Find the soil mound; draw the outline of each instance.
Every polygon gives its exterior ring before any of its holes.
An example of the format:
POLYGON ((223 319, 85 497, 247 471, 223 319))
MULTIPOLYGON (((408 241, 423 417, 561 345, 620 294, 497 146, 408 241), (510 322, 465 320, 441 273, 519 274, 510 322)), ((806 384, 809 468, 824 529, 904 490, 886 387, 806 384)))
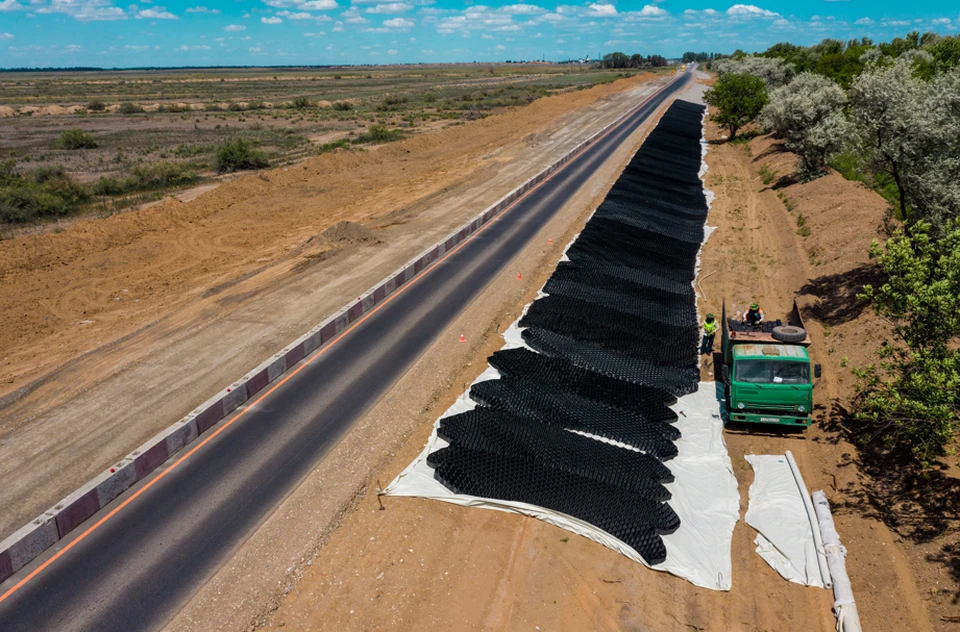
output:
POLYGON ((324 231, 322 235, 328 242, 335 245, 346 246, 370 245, 381 243, 373 231, 356 223, 348 221, 341 221, 324 231))

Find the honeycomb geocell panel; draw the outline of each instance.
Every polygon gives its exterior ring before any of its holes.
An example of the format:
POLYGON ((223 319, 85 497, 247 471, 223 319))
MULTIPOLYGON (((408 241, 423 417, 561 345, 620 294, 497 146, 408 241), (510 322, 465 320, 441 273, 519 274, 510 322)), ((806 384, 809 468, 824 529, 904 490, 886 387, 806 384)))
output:
POLYGON ((679 525, 679 518, 666 503, 642 499, 631 491, 558 470, 548 468, 533 461, 477 451, 452 445, 428 455, 428 464, 435 468, 436 478, 458 493, 503 500, 522 502, 547 508, 584 520, 613 535, 634 548, 651 564, 662 562, 667 554, 659 534, 674 532, 679 525))
POLYGON ((679 518, 665 501, 673 500, 664 484, 674 480, 666 461, 677 455, 677 413, 668 407, 680 396, 695 392, 699 381, 697 349, 699 326, 693 285, 708 207, 700 177, 703 106, 675 101, 661 118, 566 253, 567 257, 543 287, 544 294, 530 305, 518 323, 526 348, 503 349, 488 359, 500 378, 475 382, 468 393, 476 408, 438 420, 435 439, 449 445, 430 452, 426 460, 436 481, 455 493, 535 506, 582 520, 628 544, 650 565, 664 561, 667 553, 660 535, 678 529, 679 518))
POLYGON ((562 397, 562 391, 551 391, 544 387, 534 388, 520 380, 502 379, 478 383, 471 388, 470 397, 479 404, 566 429, 584 432, 628 445, 661 459, 673 458, 678 452, 673 442, 679 435, 679 431, 669 424, 645 419, 636 414, 609 407, 604 407, 590 400, 573 395, 562 397))
POLYGON ((676 397, 665 390, 618 380, 574 366, 562 359, 550 357, 521 348, 497 351, 487 361, 503 375, 520 377, 541 383, 557 385, 589 399, 638 413, 649 419, 672 422, 676 420, 676 413, 666 407, 676 402, 676 397))
POLYGON ((617 379, 664 389, 678 396, 694 392, 697 388, 699 377, 699 369, 695 366, 687 368, 661 367, 643 359, 630 357, 590 343, 586 343, 539 328, 534 327, 523 330, 522 334, 524 341, 533 349, 544 354, 561 358, 577 366, 617 379))
POLYGON ((636 491, 646 498, 661 500, 669 499, 669 492, 660 484, 674 479, 672 473, 660 460, 644 453, 624 449, 569 432, 552 425, 535 422, 500 411, 479 407, 470 411, 442 419, 438 429, 438 435, 449 442, 472 449, 521 458, 529 458, 551 467, 636 491))

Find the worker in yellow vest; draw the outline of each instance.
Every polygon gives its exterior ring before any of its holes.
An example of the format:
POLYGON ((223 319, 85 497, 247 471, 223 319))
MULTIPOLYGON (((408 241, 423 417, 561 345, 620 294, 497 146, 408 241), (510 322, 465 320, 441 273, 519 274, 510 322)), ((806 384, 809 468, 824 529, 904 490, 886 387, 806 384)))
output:
POLYGON ((703 334, 700 352, 701 355, 711 353, 713 352, 713 346, 718 325, 712 313, 708 313, 705 318, 702 328, 703 334))

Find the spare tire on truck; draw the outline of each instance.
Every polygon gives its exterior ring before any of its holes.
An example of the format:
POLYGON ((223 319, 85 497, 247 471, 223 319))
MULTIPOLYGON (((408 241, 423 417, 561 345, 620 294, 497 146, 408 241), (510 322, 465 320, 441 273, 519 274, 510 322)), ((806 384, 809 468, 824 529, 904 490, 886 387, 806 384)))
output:
POLYGON ((803 342, 807 336, 807 332, 801 327, 786 325, 774 327, 771 333, 772 337, 777 340, 790 343, 803 342))

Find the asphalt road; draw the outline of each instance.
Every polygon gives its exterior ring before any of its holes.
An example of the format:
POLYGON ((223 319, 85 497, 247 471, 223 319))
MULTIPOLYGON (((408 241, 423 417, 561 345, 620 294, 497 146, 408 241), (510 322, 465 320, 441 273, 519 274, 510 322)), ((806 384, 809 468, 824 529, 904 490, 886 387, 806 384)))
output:
MULTIPOLYGON (((666 98, 685 86, 692 76, 690 72, 586 151, 454 253, 434 265, 417 281, 384 305, 234 423, 0 603, 0 629, 5 632, 151 630, 162 627, 247 536, 317 464, 345 432, 408 370, 434 340, 514 257, 611 154, 666 98)), ((33 564, 0 587, 0 595, 19 580, 33 564)))

